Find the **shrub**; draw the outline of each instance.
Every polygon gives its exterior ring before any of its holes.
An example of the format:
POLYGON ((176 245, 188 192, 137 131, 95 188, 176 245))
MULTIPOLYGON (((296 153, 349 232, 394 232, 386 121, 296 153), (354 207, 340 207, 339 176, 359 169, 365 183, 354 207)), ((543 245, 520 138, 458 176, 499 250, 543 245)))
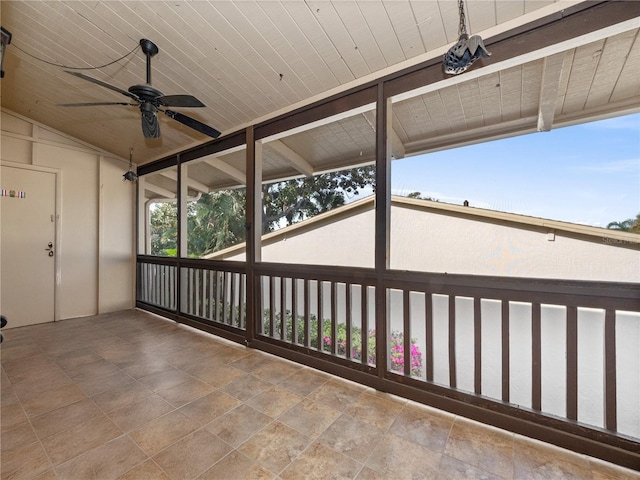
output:
MULTIPOLYGON (((284 337, 282 337, 281 326, 281 313, 274 314, 274 332, 270 331, 270 311, 266 308, 263 313, 263 333, 276 338, 284 338, 287 342, 292 342, 293 323, 290 311, 286 311, 284 337)), ((392 331, 390 335, 390 350, 389 354, 391 371, 404 373, 404 333, 397 331, 392 331)), ((421 376, 422 370, 422 354, 415 338, 411 338, 410 343, 411 349, 410 356, 411 360, 410 371, 411 376, 421 376)), ((362 329, 354 325, 351 330, 351 358, 357 361, 362 360, 362 329)), ((340 322, 337 326, 336 347, 336 355, 346 358, 347 342, 346 324, 340 322)), ((376 365, 376 330, 372 329, 367 332, 366 344, 367 348, 367 362, 371 365, 376 365)), ((322 351, 330 352, 332 339, 332 321, 325 318, 322 322, 322 351)), ((315 315, 310 315, 309 324, 309 346, 318 350, 318 321, 315 315)), ((303 345, 305 337, 304 316, 298 316, 295 343, 303 345)))

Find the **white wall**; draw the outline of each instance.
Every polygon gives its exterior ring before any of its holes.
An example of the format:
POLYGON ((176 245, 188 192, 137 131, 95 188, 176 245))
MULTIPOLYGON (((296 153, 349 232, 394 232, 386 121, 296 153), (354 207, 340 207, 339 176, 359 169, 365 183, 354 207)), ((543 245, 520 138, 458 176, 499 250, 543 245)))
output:
POLYGON ((135 279, 134 229, 135 205, 135 185, 121 180, 128 166, 127 160, 120 159, 12 112, 2 110, 0 160, 58 169, 62 172, 60 234, 57 247, 60 255, 60 265, 56 296, 57 320, 86 316, 133 307, 135 279))
MULTIPOLYGON (((537 278, 627 282, 640 283, 640 244, 532 225, 520 225, 516 222, 490 221, 482 217, 414 208, 393 202, 391 210, 391 268, 399 270, 537 278)), ((372 268, 374 261, 374 236, 375 220, 372 202, 367 209, 359 209, 351 216, 330 217, 330 221, 317 223, 309 228, 300 228, 263 240, 262 259, 266 262, 299 263, 367 267, 372 268)), ((225 255, 211 257, 244 261, 244 250, 231 250, 225 255)))

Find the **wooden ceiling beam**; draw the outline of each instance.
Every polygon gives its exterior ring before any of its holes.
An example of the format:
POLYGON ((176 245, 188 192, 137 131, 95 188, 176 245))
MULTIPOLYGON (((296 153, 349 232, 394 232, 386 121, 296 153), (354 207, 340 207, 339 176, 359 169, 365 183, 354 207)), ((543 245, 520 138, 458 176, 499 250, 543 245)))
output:
POLYGON ((546 132, 552 129, 558 99, 559 83, 561 78, 566 52, 562 52, 545 58, 544 62, 540 93, 539 101, 537 131, 541 132, 546 132))
POLYGON ((224 173, 238 181, 242 184, 246 186, 246 176, 243 172, 236 168, 226 163, 219 158, 215 157, 209 157, 202 160, 207 164, 212 167, 224 173))
MULTIPOLYGON (((202 193, 209 193, 211 189, 206 185, 192 178, 188 177, 187 180, 187 185, 192 189, 202 193)), ((160 176, 161 175, 177 182, 177 173, 174 169, 160 172, 160 176)))
POLYGON ((266 143, 266 145, 278 153, 298 171, 306 176, 312 176, 314 172, 314 167, 309 162, 296 152, 285 144, 280 140, 276 140, 266 143))
POLYGON ((172 199, 176 198, 176 193, 147 181, 144 186, 144 189, 152 192, 162 196, 163 197, 168 199, 172 199))

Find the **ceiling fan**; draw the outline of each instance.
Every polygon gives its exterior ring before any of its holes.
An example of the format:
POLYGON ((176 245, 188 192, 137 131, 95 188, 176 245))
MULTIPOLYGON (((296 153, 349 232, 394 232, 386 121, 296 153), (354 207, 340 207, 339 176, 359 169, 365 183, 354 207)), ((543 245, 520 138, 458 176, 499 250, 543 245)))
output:
POLYGON ((125 102, 101 102, 61 104, 58 106, 70 107, 116 105, 135 106, 141 110, 142 130, 145 138, 160 138, 160 129, 157 113, 161 112, 176 121, 210 137, 216 138, 222 133, 214 128, 181 113, 166 109, 163 107, 182 107, 186 108, 205 107, 205 105, 195 97, 190 95, 166 95, 151 86, 151 58, 159 52, 158 47, 148 39, 140 39, 140 45, 146 57, 146 85, 134 85, 125 90, 81 73, 65 70, 65 72, 122 94, 130 99, 129 103, 125 102))

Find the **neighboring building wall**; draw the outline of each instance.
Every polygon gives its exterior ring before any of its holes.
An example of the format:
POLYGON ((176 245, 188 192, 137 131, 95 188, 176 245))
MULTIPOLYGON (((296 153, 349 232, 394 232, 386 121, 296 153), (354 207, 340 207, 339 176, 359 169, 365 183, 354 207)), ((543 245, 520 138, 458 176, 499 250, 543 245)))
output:
POLYGON ((352 216, 343 218, 310 230, 299 230, 292 234, 285 234, 273 243, 268 242, 262 251, 262 260, 266 262, 330 265, 374 268, 374 233, 375 215, 373 210, 358 212, 352 216))
POLYGON ((57 296, 58 319, 81 317, 133 307, 135 288, 134 221, 135 215, 134 206, 135 185, 122 181, 122 174, 129 165, 121 159, 107 156, 89 146, 16 114, 3 110, 1 114, 1 143, 0 160, 58 169, 62 172, 62 203, 60 229, 60 274, 57 296))
MULTIPOLYGON (((447 205, 433 205, 423 202, 395 200, 391 205, 391 268, 401 270, 498 276, 626 282, 640 282, 640 242, 609 237, 615 232, 600 229, 563 224, 568 230, 562 230, 563 222, 535 219, 539 225, 524 223, 528 217, 447 205), (469 213, 458 211, 467 208, 469 213), (579 233, 581 229, 590 233, 579 233)), ((298 224, 268 235, 263 238, 262 260, 268 262, 374 267, 374 220, 373 198, 362 202, 346 214, 331 212, 322 217, 314 217, 306 227, 298 224)), ((208 257, 244 261, 244 246, 238 246, 208 257)))
POLYGON ((458 214, 449 212, 393 206, 391 216, 391 265, 393 269, 484 275, 626 282, 640 282, 640 244, 618 241, 604 236, 588 235, 552 228, 548 228, 458 214))

